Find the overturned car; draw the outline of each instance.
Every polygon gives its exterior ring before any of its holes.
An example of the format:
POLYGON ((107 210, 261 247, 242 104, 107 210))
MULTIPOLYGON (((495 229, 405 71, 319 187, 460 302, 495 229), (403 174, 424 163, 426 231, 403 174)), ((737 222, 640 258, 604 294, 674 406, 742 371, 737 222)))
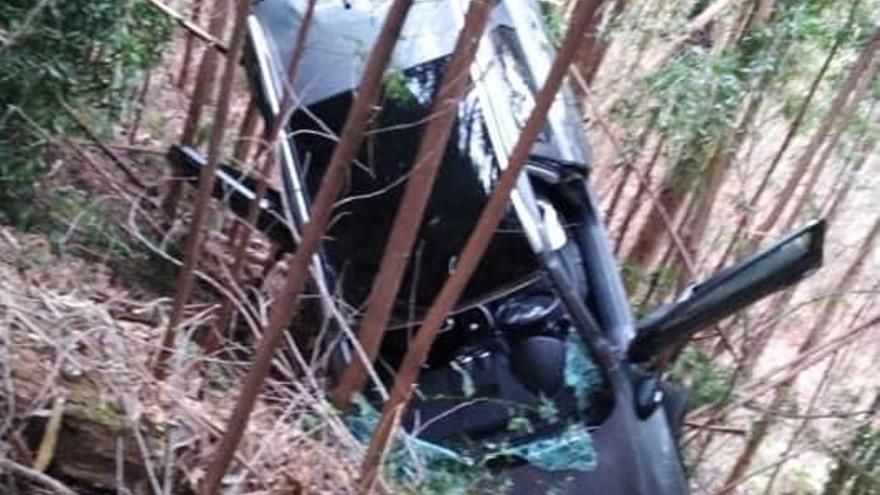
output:
MULTIPOLYGON (((591 157, 572 92, 565 87, 552 107, 505 215, 478 269, 433 346, 402 422, 411 435, 441 457, 484 466, 489 474, 509 481, 513 492, 687 494, 687 483, 675 440, 684 416, 685 391, 666 384, 655 358, 707 326, 774 291, 793 284, 821 264, 824 223, 815 222, 686 291, 680 298, 635 323, 589 182, 591 157), (601 334, 614 351, 611 359, 598 359, 589 351, 587 327, 601 334)), ((501 0, 495 6, 476 54, 469 90, 457 106, 455 122, 375 367, 380 380, 389 385, 421 318, 438 293, 486 203, 553 60, 554 48, 545 32, 537 1, 501 0)), ((417 2, 412 8, 395 51, 380 109, 349 173, 344 197, 337 203, 331 228, 315 261, 316 282, 340 294, 354 328, 378 268, 429 111, 462 24, 466 1, 417 2)), ((297 234, 308 221, 310 198, 316 193, 353 99, 367 48, 373 44, 390 1, 350 0, 318 3, 294 87, 299 105, 284 125, 288 138, 279 142, 280 186, 261 205, 260 228, 286 249, 295 249, 297 234)), ((291 58, 305 3, 297 0, 261 0, 254 3, 249 21, 245 66, 266 123, 278 120, 287 63, 291 58)), ((222 168, 214 191, 242 214, 254 195, 255 180, 228 166, 222 168)), ((177 168, 195 178, 206 164, 196 148, 177 146, 168 155, 177 168)), ((332 349, 331 375, 338 375, 354 356, 350 341, 339 336, 327 340, 332 349)), ((382 401, 373 384, 362 390, 367 406, 377 407, 382 401)))

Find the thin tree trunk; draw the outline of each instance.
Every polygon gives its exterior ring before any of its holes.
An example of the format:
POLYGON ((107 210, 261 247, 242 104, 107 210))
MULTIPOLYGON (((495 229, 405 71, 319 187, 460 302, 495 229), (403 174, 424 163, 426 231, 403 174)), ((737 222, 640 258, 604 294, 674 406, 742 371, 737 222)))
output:
POLYGON ((853 166, 849 171, 845 171, 846 175, 843 184, 836 194, 828 201, 827 205, 823 208, 825 216, 829 222, 839 214, 839 208, 846 200, 851 190, 866 162, 870 159, 878 141, 868 136, 864 141, 863 147, 860 150, 861 155, 853 166))
POLYGON ((804 151, 794 165, 794 170, 778 196, 776 201, 757 230, 757 234, 750 243, 750 247, 755 247, 760 240, 761 236, 769 233, 790 201, 796 188, 808 170, 815 154, 827 139, 831 128, 841 115, 846 103, 859 81, 871 65, 871 61, 880 43, 880 28, 873 35, 871 39, 852 68, 849 76, 833 100, 821 123, 804 151))
MULTIPOLYGON (((694 222, 685 229, 684 239, 687 250, 692 258, 696 258, 699 246, 703 239, 714 208, 714 204, 723 184, 727 171, 735 160, 739 151, 746 139, 775 75, 778 70, 766 70, 762 75, 753 89, 747 105, 737 126, 733 132, 729 142, 725 137, 708 163, 707 170, 703 175, 708 175, 707 183, 699 191, 697 210, 701 213, 694 217, 694 222)), ((752 10, 744 27, 744 33, 764 28, 776 17, 776 0, 758 0, 752 10)), ((771 47, 780 60, 788 52, 789 44, 777 42, 775 47, 771 47)), ((755 57, 755 53, 747 51, 745 57, 747 61, 755 57)), ((679 280, 679 287, 683 287, 683 281, 679 280)), ((744 34, 738 38, 738 42, 742 41, 744 34)))
MULTIPOLYGON (((798 440, 809 425, 814 410, 819 399, 826 389, 827 385, 832 381, 832 374, 841 355, 839 350, 833 354, 815 390, 811 396, 804 414, 804 418, 792 434, 783 453, 779 455, 780 460, 779 464, 775 467, 765 488, 764 495, 770 495, 775 481, 778 476, 784 467, 791 453, 795 448, 798 440)), ((851 320, 848 329, 854 329, 864 313, 874 302, 873 296, 859 308, 851 320)), ((843 362, 847 361, 844 357, 843 362)))
POLYGON ((220 84, 217 106, 214 115, 212 132, 208 148, 207 165, 200 173, 199 186, 195 207, 185 245, 183 265, 178 280, 170 317, 158 350, 153 360, 152 369, 155 376, 164 377, 166 362, 172 351, 175 341, 177 326, 183 319, 185 307, 193 288, 195 277, 194 271, 200 258, 203 226, 207 216, 213 190, 216 172, 219 167, 222 144, 230 111, 234 80, 238 66, 238 56, 243 49, 249 3, 247 0, 239 0, 230 47, 220 84))
MULTIPOLYGON (((264 155, 262 166, 257 174, 258 180, 254 198, 250 203, 243 223, 236 222, 227 242, 232 256, 232 267, 229 273, 233 284, 241 284, 241 273, 244 268, 246 250, 254 227, 259 216, 260 204, 268 190, 269 178, 277 159, 276 148, 280 139, 286 139, 285 135, 281 132, 287 122, 287 115, 293 105, 292 91, 299 71, 299 65, 305 50, 307 35, 311 25, 317 0, 308 0, 294 44, 294 49, 287 67, 286 83, 277 116, 265 131, 261 151, 264 155)), ((211 333, 204 338, 203 347, 205 352, 211 354, 216 350, 229 323, 234 307, 234 301, 228 298, 223 300, 211 333)), ((256 101, 252 98, 248 111, 243 122, 240 137, 244 138, 236 146, 234 155, 237 160, 244 161, 249 154, 258 115, 256 101)), ((269 259, 273 259, 280 253, 273 253, 269 259)))
MULTIPOLYGON (((755 212, 757 206, 767 188, 783 157, 788 150, 795 136, 802 125, 808 109, 812 106, 812 102, 819 86, 841 46, 843 41, 843 36, 838 36, 825 59, 817 75, 812 82, 806 96, 788 130, 779 149, 772 160, 762 178, 757 189, 744 207, 745 211, 739 218, 730 241, 724 250, 715 268, 715 272, 723 267, 733 252, 739 241, 744 237, 740 234, 745 233, 750 219, 749 215, 755 212)), ((852 22, 855 5, 859 2, 857 0, 851 12, 849 23, 852 22)))
MULTIPOLYGON (((189 77, 189 71, 193 54, 195 36, 190 32, 188 32, 185 39, 184 54, 180 70, 178 76, 177 87, 183 90, 189 77)), ((191 17, 193 23, 198 24, 201 16, 204 0, 195 0, 191 17)))
MULTIPOLYGON (((630 200, 629 205, 623 220, 618 230, 617 237, 615 243, 615 253, 620 254, 623 241, 629 228, 630 224, 641 206, 641 200, 650 184, 646 183, 640 183, 634 197, 630 200)), ((645 168, 644 177, 649 181, 663 148, 663 138, 659 137, 653 152, 645 168)))
POLYGON ((667 229, 662 220, 662 210, 666 212, 670 218, 674 218, 678 215, 690 192, 688 187, 684 184, 688 182, 683 176, 690 167, 678 161, 670 166, 661 183, 657 202, 653 204, 650 211, 640 229, 635 242, 628 255, 627 261, 630 265, 638 267, 647 265, 653 258, 667 229))
MULTIPOLYGON (((649 74, 659 68, 674 55, 679 52, 682 45, 690 40, 694 34, 702 30, 739 0, 716 0, 688 23, 677 37, 664 45, 661 49, 657 51, 656 55, 645 63, 642 69, 642 74, 649 74)), ((642 78, 634 75, 626 80, 616 92, 603 103, 602 113, 607 114, 623 96, 629 94, 633 82, 642 78)))
POLYGON ((272 359, 287 327, 298 313, 297 299, 304 288, 313 257, 330 222, 334 205, 344 186, 346 173, 361 146, 369 122, 373 115, 381 90, 383 77, 413 0, 393 0, 367 61, 339 139, 324 173, 321 186, 312 205, 311 219, 305 227, 299 244, 293 257, 285 283, 274 299, 274 303, 270 309, 268 323, 259 342, 224 434, 213 455, 202 491, 203 495, 213 495, 217 492, 243 434, 263 383, 271 367, 272 359))
POLYGON ((734 46, 740 43, 752 22, 758 7, 758 0, 750 0, 743 4, 735 21, 733 22, 729 38, 726 42, 726 46, 734 46))
POLYGON ((256 98, 252 96, 249 102, 244 116, 242 120, 233 152, 233 163, 239 166, 244 166, 248 161, 250 157, 251 151, 258 135, 257 130, 260 115, 257 105, 256 98))
MULTIPOLYGON (((878 391, 870 409, 873 413, 860 425, 855 429, 855 433, 848 443, 847 447, 841 452, 836 453, 838 458, 836 464, 822 490, 822 495, 839 495, 843 494, 848 482, 853 479, 858 477, 858 459, 863 456, 865 433, 870 430, 871 424, 876 415, 876 411, 880 410, 880 391, 878 391)), ((848 492, 854 494, 854 490, 848 492)))
POLYGON ((150 88, 153 72, 152 68, 147 71, 137 98, 134 120, 129 130, 129 144, 134 145, 136 141, 143 115, 143 112, 146 106, 146 97, 150 88))
POLYGON ((395 377, 394 385, 384 406, 361 467, 361 477, 358 484, 360 492, 369 493, 375 481, 394 430, 409 399, 423 363, 436 336, 476 269, 507 207, 508 199, 524 166, 530 150, 539 133, 550 107, 556 96, 578 47, 583 41, 585 30, 603 0, 580 0, 557 55, 552 64, 543 86, 536 96, 534 106, 511 153, 507 167, 501 174, 474 229, 464 247, 453 271, 429 310, 406 353, 395 377))
POLYGON ((622 176, 616 185, 609 205, 605 212, 605 221, 607 225, 611 223, 619 202, 622 197, 625 187, 636 164, 647 139, 653 129, 656 119, 652 118, 640 134, 634 147, 635 151, 628 156, 619 157, 625 162, 621 164, 622 176))
MULTIPOLYGON (((790 394, 792 386, 798 375, 792 375, 775 387, 773 399, 767 413, 763 414, 753 425, 752 430, 745 447, 736 460, 724 483, 725 487, 734 487, 743 476, 751 464, 754 456, 766 437, 773 422, 772 412, 781 408, 790 394)), ((853 284, 872 250, 875 241, 880 231, 880 218, 878 218, 863 241, 852 262, 835 287, 832 293, 841 294, 847 291, 853 284)), ((827 300, 820 311, 817 319, 798 349, 798 355, 803 355, 816 346, 839 305, 841 298, 835 297, 827 300)))
MULTIPOLYGON (((190 146, 194 145, 199 123, 204 106, 208 103, 213 95, 219 56, 216 50, 206 49, 203 54, 197 74, 196 79, 181 138, 181 144, 190 146)), ((208 29, 210 34, 216 38, 221 38, 228 22, 229 5, 231 0, 215 0, 208 29)), ((183 194, 183 181, 173 177, 170 188, 162 202, 162 209, 166 219, 170 221, 175 216, 178 204, 183 194)))
MULTIPOLYGON (((601 20, 601 16, 596 16, 591 30, 594 40, 589 51, 585 50, 580 60, 577 64, 580 69, 587 83, 591 86, 603 61, 610 44, 609 40, 600 36, 598 32, 599 24, 601 20)), ((607 25, 612 26, 618 19, 625 9, 628 4, 628 0, 617 0, 612 6, 607 18, 607 25)))
POLYGON ((869 89, 872 81, 880 68, 880 57, 876 57, 871 65, 866 76, 859 81, 847 106, 838 120, 832 135, 818 160, 813 167, 803 190, 798 198, 792 211, 783 225, 783 231, 789 230, 802 213, 808 202, 813 195, 814 190, 831 154, 837 146, 843 133, 869 89))
MULTIPOLYGON (((686 249, 692 258, 696 258, 714 209, 714 205, 725 179, 727 171, 734 161, 748 134, 754 120, 763 101, 763 97, 775 71, 769 71, 764 74, 756 89, 758 94, 753 94, 741 120, 734 132, 730 142, 723 138, 713 157, 709 161, 707 173, 708 177, 706 183, 701 189, 696 201, 696 211, 699 212, 685 230, 683 236, 686 249)), ((678 286, 682 288, 684 281, 684 271, 679 276, 678 286)))
POLYGON ((397 295, 415 243, 425 210, 451 134, 459 103, 470 81, 469 70, 473 62, 479 41, 487 23, 492 5, 489 0, 476 0, 471 2, 449 64, 430 111, 431 118, 424 129, 418 151, 390 235, 367 301, 367 309, 357 332, 360 344, 367 356, 368 363, 355 358, 348 364, 332 394, 333 401, 338 407, 347 408, 353 394, 361 390, 366 382, 368 366, 376 359, 397 295))

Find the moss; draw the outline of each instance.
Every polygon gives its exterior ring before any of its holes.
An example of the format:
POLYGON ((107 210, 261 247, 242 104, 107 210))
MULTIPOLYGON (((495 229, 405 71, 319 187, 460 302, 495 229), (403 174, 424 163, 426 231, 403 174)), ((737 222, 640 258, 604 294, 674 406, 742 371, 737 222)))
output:
POLYGON ((87 378, 81 378, 65 383, 69 394, 68 401, 68 414, 75 417, 79 417, 102 426, 115 433, 121 432, 125 429, 123 412, 116 406, 101 399, 98 393, 99 388, 93 381, 87 378))

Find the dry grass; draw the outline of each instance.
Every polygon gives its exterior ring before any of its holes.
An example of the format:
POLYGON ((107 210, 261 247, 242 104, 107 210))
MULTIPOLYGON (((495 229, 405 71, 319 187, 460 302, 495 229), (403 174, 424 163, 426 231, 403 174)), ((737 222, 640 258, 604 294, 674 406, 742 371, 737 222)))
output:
MULTIPOLYGON (((147 367, 165 321, 169 303, 167 296, 115 283, 118 269, 98 260, 58 253, 43 234, 25 234, 0 226, 0 366, 2 370, 3 409, 0 415, 0 456, 29 467, 46 435, 46 419, 55 404, 63 399, 63 422, 56 439, 48 475, 75 483, 77 488, 123 489, 159 493, 189 493, 203 475, 203 468, 231 407, 244 362, 228 358, 248 359, 241 349, 223 348, 210 357, 198 352, 191 339, 209 323, 217 306, 198 302, 190 305, 173 360, 173 371, 163 383, 153 379, 147 367)), ((325 401, 314 368, 292 365, 279 359, 274 380, 267 387, 238 453, 238 461, 226 478, 231 493, 347 493, 361 448, 325 401)), ((249 300, 241 305, 264 306, 265 302, 249 300)), ((10 492, 21 485, 6 478, 10 492)), ((74 242, 77 225, 70 225, 70 240, 74 242)), ((152 243, 142 249, 157 250, 160 243, 152 243)), ((289 353, 306 361, 296 348, 289 353)), ((134 216, 131 225, 143 224, 134 216)), ((147 241, 146 234, 133 232, 147 241)))

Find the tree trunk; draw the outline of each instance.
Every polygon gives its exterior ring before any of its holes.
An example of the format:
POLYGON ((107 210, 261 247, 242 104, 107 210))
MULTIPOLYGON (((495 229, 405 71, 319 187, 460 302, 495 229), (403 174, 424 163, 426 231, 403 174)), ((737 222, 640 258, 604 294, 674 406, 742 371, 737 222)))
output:
MULTIPOLYGON (((15 408, 10 418, 27 418, 21 429, 23 442, 18 447, 16 455, 8 454, 14 459, 18 459, 19 463, 31 466, 35 453, 48 435, 53 435, 54 447, 49 452, 48 474, 64 478, 84 488, 107 490, 121 490, 119 472, 123 472, 126 485, 131 488, 141 488, 149 494, 148 484, 149 474, 132 428, 138 428, 130 423, 124 411, 107 401, 106 390, 95 384, 88 375, 69 382, 59 378, 52 388, 56 394, 55 407, 61 407, 61 423, 58 429, 49 428, 47 419, 32 413, 46 397, 47 378, 58 374, 52 368, 55 357, 37 352, 29 345, 19 345, 4 366, 11 379, 15 408)), ((149 453, 155 452, 162 438, 149 436, 162 432, 163 425, 151 423, 144 414, 141 419, 140 431, 146 434, 144 440, 149 453)))
POLYGON ((814 190, 831 154, 837 146, 843 133, 867 92, 880 67, 880 57, 875 57, 866 77, 861 78, 854 90, 853 95, 842 115, 837 121, 836 127, 829 141, 818 160, 814 165, 806 184, 793 209, 783 226, 783 231, 789 230, 802 213, 808 202, 813 195, 814 190))
MULTIPOLYGON (((727 493, 742 479, 745 474, 774 421, 773 413, 782 407, 791 393, 792 386, 798 375, 794 375, 779 384, 774 390, 774 397, 767 411, 753 424, 751 433, 745 447, 736 460, 724 484, 727 493)), ((851 264, 836 285, 832 293, 841 294, 849 290, 871 253, 875 241, 880 231, 880 218, 878 218, 863 241, 851 264)), ((798 349, 798 355, 805 354, 817 345, 828 324, 838 308, 841 298, 834 297, 827 300, 820 311, 817 319, 798 349)))
POLYGON ((825 218, 826 217, 830 223, 838 215, 840 206, 845 202, 853 186, 861 171, 877 144, 877 140, 867 135, 859 151, 860 156, 856 158, 856 162, 849 171, 843 170, 846 176, 843 180, 843 184, 835 195, 831 197, 823 209, 825 218))
MULTIPOLYGON (((830 359, 815 390, 811 396, 804 414, 804 418, 792 434, 783 453, 779 457, 780 461, 773 471, 765 488, 764 495, 770 495, 775 481, 787 462, 786 461, 794 450, 799 439, 809 425, 811 420, 810 416, 814 413, 814 410, 820 398, 827 388, 827 384, 832 383, 832 375, 835 369, 836 364, 841 360, 845 362, 846 358, 841 359, 841 352, 839 351, 833 354, 830 359)), ((872 306, 874 302, 873 298, 867 301, 857 310, 848 327, 851 330, 856 327, 865 310, 872 306)))
POLYGON ((626 262, 635 267, 645 267, 650 263, 659 247, 660 243, 668 229, 663 220, 663 212, 665 211, 670 219, 674 219, 679 213, 689 194, 688 181, 686 175, 691 166, 685 162, 679 161, 672 164, 663 179, 657 197, 638 233, 635 243, 631 249, 626 262))
MULTIPOLYGON (((750 215, 753 214, 780 162, 790 146, 793 140, 803 123, 807 111, 811 106, 819 85, 823 79, 843 42, 843 36, 838 36, 825 59, 821 68, 811 84, 806 96, 788 130, 779 149, 772 160, 761 180, 757 189, 744 207, 745 212, 740 215, 730 241, 724 250, 716 266, 715 271, 721 269, 733 252, 742 236, 741 234, 746 232, 750 219, 750 215)), ((848 22, 851 24, 855 10, 856 0, 848 22)))
POLYGON ((459 103, 464 96, 470 81, 467 75, 475 57, 480 36, 488 22, 491 5, 487 0, 478 0, 470 4, 446 72, 443 77, 430 111, 431 118, 424 128, 411 174, 406 183, 401 201, 367 300, 367 307, 358 330, 358 339, 367 357, 367 363, 353 358, 343 372, 331 396, 337 407, 344 408, 348 406, 353 395, 363 389, 367 378, 366 366, 371 366, 376 359, 414 246, 427 204, 443 159, 443 153, 451 137, 459 103))
POLYGON ((777 197, 778 199, 757 229, 757 233, 750 243, 750 247, 756 247, 762 236, 769 233, 794 195, 794 191, 809 168, 815 154, 827 139, 831 128, 841 115, 846 103, 859 81, 871 65, 871 61, 880 45, 880 30, 878 28, 852 68, 849 76, 833 100, 821 123, 804 151, 794 165, 794 171, 777 197))
MULTIPOLYGON (((213 94, 219 56, 216 50, 206 48, 202 56, 181 138, 181 144, 186 145, 194 145, 203 108, 210 100, 213 94)), ((214 7, 211 13, 208 33, 216 38, 221 38, 227 25, 230 0, 215 0, 214 7)), ((183 181, 174 179, 171 183, 170 188, 163 201, 162 206, 163 213, 169 221, 175 216, 177 207, 183 193, 183 181)))
POLYGON ((625 237, 631 222, 641 205, 642 198, 647 191, 647 187, 651 187, 649 181, 663 148, 663 138, 659 137, 653 152, 645 168, 644 176, 647 182, 640 183, 634 197, 630 200, 628 208, 618 231, 615 243, 615 252, 619 255, 621 251, 623 241, 625 237))
POLYGON ((269 318, 254 354, 247 374, 241 384, 239 394, 222 439, 216 448, 202 488, 204 494, 212 494, 217 492, 240 441, 264 381, 270 370, 275 352, 283 338, 285 330, 298 314, 298 305, 293 304, 304 290, 313 258, 331 220, 334 205, 343 189, 349 167, 361 146, 381 93, 382 81, 398 38, 413 2, 409 0, 393 0, 369 55, 339 138, 323 175, 320 188, 312 203, 312 217, 303 229, 302 236, 290 264, 286 279, 269 310, 269 318))
MULTIPOLYGON (((610 224, 617 207, 629 178, 632 174, 647 140, 654 126, 655 120, 653 117, 640 134, 634 147, 635 151, 631 153, 627 153, 628 156, 619 157, 624 161, 621 166, 622 170, 622 176, 616 185, 609 205, 605 212, 605 220, 606 224, 610 224)), ((650 171, 646 171, 646 177, 650 177, 650 171)))
MULTIPOLYGON (((590 46, 591 50, 583 50, 580 59, 576 64, 580 69, 585 81, 591 86, 603 61, 610 44, 608 39, 600 37, 598 32, 602 16, 595 16, 591 30, 594 41, 590 46)), ((616 0, 607 16, 606 24, 610 26, 614 24, 623 12, 628 4, 628 0, 616 0)))
MULTIPOLYGON (((180 71, 178 75, 177 86, 180 89, 184 89, 189 76, 190 67, 193 54, 195 37, 192 33, 187 32, 185 36, 184 56, 182 61, 180 71)), ((197 24, 200 20, 204 0, 195 0, 191 17, 192 21, 197 24)))
MULTIPOLYGON (((697 198, 696 211, 700 213, 695 215, 692 222, 684 229, 684 242, 687 250, 692 259, 696 259, 700 244, 704 238, 707 227, 712 216, 714 205, 725 179, 727 171, 735 159, 746 138, 763 101, 763 96, 776 71, 767 71, 761 78, 743 115, 729 143, 725 137, 710 160, 705 173, 708 177, 697 198)), ((683 270, 679 275, 678 287, 682 287, 686 278, 683 270)))

